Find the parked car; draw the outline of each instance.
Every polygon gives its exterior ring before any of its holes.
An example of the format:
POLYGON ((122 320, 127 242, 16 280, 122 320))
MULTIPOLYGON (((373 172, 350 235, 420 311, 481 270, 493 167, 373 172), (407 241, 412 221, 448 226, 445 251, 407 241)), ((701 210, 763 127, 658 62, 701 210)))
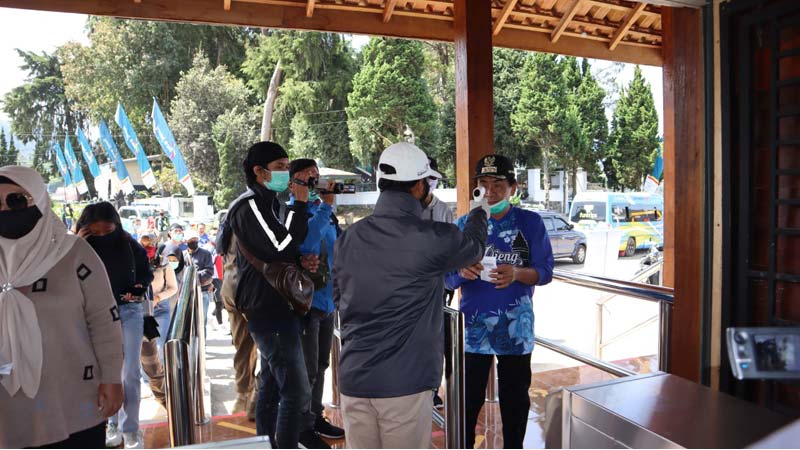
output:
POLYGON ((571 258, 574 263, 579 264, 583 264, 586 257, 586 253, 587 243, 585 234, 579 231, 575 230, 573 225, 568 222, 565 217, 556 212, 550 211, 537 211, 542 218, 549 236, 550 241, 553 252, 555 258, 571 258))

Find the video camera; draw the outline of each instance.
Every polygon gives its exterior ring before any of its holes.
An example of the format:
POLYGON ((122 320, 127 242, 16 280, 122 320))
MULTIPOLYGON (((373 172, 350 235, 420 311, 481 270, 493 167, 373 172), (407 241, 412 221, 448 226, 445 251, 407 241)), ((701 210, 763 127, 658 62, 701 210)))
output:
POLYGON ((309 177, 307 181, 299 180, 301 179, 294 178, 292 182, 303 186, 307 186, 310 191, 316 191, 320 194, 352 194, 356 193, 356 188, 354 184, 350 183, 335 183, 332 190, 318 189, 319 179, 315 177, 309 177))

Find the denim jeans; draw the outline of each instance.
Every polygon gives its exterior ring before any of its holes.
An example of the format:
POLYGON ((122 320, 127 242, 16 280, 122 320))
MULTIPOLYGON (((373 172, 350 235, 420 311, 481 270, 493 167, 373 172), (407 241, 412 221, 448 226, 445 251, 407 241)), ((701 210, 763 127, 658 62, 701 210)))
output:
POLYGON ((306 367, 311 388, 311 398, 309 404, 304 412, 305 419, 304 430, 313 430, 317 417, 321 416, 323 411, 322 398, 324 389, 325 373, 330 363, 330 352, 334 329, 333 314, 323 312, 312 308, 303 319, 303 329, 301 338, 306 367))
POLYGON ((202 291, 203 312, 204 310, 203 319, 204 335, 207 340, 207 331, 208 311, 210 302, 213 297, 213 293, 208 291, 202 291))
POLYGON ((123 335, 123 356, 122 379, 124 394, 124 400, 122 408, 114 415, 109 418, 109 422, 117 424, 121 432, 135 432, 139 430, 139 413, 141 389, 141 364, 140 359, 143 334, 143 305, 139 303, 129 303, 118 306, 123 335))
POLYGON ((172 315, 169 299, 162 299, 156 306, 153 312, 153 316, 157 322, 160 336, 157 339, 157 345, 162 364, 164 364, 164 347, 168 338, 168 334, 172 315))
POLYGON ((274 430, 278 448, 297 448, 298 440, 302 425, 302 412, 307 407, 311 396, 299 332, 295 331, 270 332, 259 329, 252 319, 248 324, 253 339, 262 355, 260 382, 256 406, 256 425, 258 435, 271 435, 274 430))

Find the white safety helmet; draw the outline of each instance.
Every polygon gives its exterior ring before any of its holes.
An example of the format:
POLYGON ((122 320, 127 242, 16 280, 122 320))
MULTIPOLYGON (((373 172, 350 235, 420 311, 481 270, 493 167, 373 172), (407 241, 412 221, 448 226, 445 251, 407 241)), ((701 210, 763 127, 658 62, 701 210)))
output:
POLYGON ((431 177, 439 179, 442 177, 440 173, 430 168, 428 157, 423 151, 411 143, 405 142, 400 142, 391 145, 382 152, 379 161, 380 178, 395 181, 414 181, 431 177))

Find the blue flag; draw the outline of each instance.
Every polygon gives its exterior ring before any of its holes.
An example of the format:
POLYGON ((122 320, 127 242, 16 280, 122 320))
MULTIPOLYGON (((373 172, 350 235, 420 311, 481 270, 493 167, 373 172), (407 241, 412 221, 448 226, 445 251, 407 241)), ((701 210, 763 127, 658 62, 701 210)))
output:
POLYGON ((145 153, 131 124, 128 117, 125 112, 121 103, 118 104, 115 116, 115 120, 122 130, 126 144, 136 157, 138 165, 145 187, 149 189, 156 184, 156 180, 145 153))
POLYGON ((80 195, 89 192, 81 167, 76 157, 68 135, 65 138, 64 154, 67 160, 67 165, 70 171, 70 175, 74 184, 75 184, 80 195))
POLYGON ((108 155, 110 164, 114 167, 117 173, 117 177, 123 190, 126 194, 134 191, 134 188, 130 179, 127 169, 109 130, 104 120, 101 120, 99 129, 100 133, 100 139, 101 145, 108 155))
POLYGON ((82 130, 79 128, 77 131, 77 138, 81 147, 83 157, 88 166, 91 173, 94 178, 100 177, 100 169, 98 163, 89 143, 88 140, 82 130))
POLYGON ((63 179, 64 179, 65 187, 72 184, 71 179, 66 161, 64 155, 60 146, 57 141, 54 144, 56 155, 56 164, 63 179))
POLYGON ((176 141, 165 119, 155 98, 154 98, 152 111, 153 131, 163 151, 169 158, 173 162, 179 182, 187 189, 189 195, 193 197, 195 190, 186 163, 179 149, 176 141))

